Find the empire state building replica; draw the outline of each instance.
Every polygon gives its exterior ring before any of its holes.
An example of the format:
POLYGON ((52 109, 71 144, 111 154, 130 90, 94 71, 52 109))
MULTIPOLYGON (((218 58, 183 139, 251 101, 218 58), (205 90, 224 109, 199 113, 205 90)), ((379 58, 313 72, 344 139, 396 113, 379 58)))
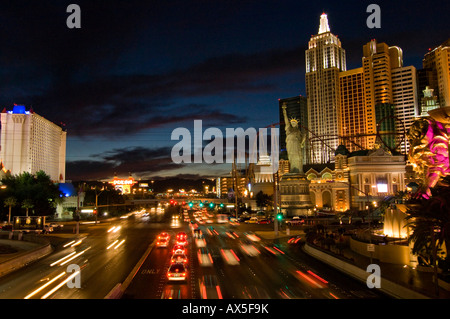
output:
POLYGON ((346 71, 346 65, 345 50, 341 47, 341 43, 337 36, 331 33, 328 21, 327 16, 324 12, 320 17, 320 23, 319 30, 317 35, 312 35, 306 51, 306 73, 305 77, 308 115, 308 127, 310 131, 309 139, 312 145, 310 163, 325 163, 334 161, 334 151, 339 146, 338 135, 338 119, 337 115, 339 99, 339 72, 346 71))

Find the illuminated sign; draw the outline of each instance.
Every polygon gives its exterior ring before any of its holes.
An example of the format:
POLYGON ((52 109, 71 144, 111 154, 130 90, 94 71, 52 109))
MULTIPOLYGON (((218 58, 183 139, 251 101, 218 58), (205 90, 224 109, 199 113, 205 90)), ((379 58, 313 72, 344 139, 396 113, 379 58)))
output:
POLYGON ((128 179, 126 180, 121 180, 117 179, 119 180, 114 180, 110 182, 111 184, 116 185, 134 185, 136 182, 133 180, 128 179))
POLYGON ((15 218, 14 216, 13 230, 32 231, 38 230, 42 230, 44 228, 45 222, 45 216, 16 216, 15 218))
POLYGON ((130 194, 131 192, 131 188, 134 184, 138 183, 131 177, 127 179, 120 179, 116 177, 111 181, 109 183, 113 185, 114 185, 116 190, 118 190, 124 194, 130 194))

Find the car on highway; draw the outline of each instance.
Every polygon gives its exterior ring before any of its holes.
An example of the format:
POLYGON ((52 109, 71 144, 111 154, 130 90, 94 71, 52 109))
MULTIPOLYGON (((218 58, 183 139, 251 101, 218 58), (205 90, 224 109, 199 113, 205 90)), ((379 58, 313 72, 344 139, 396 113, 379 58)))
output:
POLYGON ((65 225, 57 223, 51 222, 53 223, 49 223, 49 226, 53 228, 55 230, 62 230, 64 226, 65 225))
POLYGON ((173 254, 170 261, 172 264, 175 263, 181 263, 186 265, 188 261, 188 260, 185 254, 178 253, 174 253, 176 254, 173 254))
POLYGON ((188 243, 186 239, 180 239, 178 240, 177 238, 176 243, 176 245, 179 245, 186 246, 188 243))
POLYGON ((297 225, 301 225, 305 223, 304 219, 303 219, 298 216, 294 216, 291 220, 287 220, 286 223, 286 225, 290 226, 297 225))
POLYGON ((156 243, 156 246, 159 247, 168 247, 169 243, 169 240, 164 238, 159 238, 156 243))
POLYGON ((181 263, 173 263, 175 264, 171 264, 167 272, 167 276, 169 281, 182 281, 186 280, 187 270, 185 266, 181 263))
POLYGON ((251 232, 247 232, 243 234, 250 240, 256 242, 261 240, 255 233, 251 232))
POLYGON ((157 238, 160 239, 164 239, 169 240, 170 238, 170 237, 169 233, 165 232, 163 232, 159 234, 157 238))
POLYGON ((199 264, 204 267, 212 266, 213 262, 212 256, 206 248, 201 248, 198 250, 197 257, 198 255, 199 264))
POLYGON ((201 229, 197 229, 199 228, 193 230, 193 237, 196 238, 201 238, 203 236, 202 233, 201 229))
POLYGON ((176 240, 178 241, 179 240, 186 240, 187 238, 187 234, 184 232, 178 232, 176 236, 176 240))
POLYGON ((214 275, 206 275, 201 278, 199 282, 200 290, 200 294, 202 299, 223 299, 222 293, 220 287, 219 282, 216 276, 214 275))
POLYGON ((240 246, 241 251, 245 254, 251 257, 253 257, 257 256, 261 254, 259 250, 252 244, 247 242, 242 242, 240 246))
POLYGON ((196 242, 197 247, 201 248, 206 247, 206 241, 204 237, 202 236, 200 237, 199 237, 195 239, 195 244, 196 242))
POLYGON ((258 223, 258 218, 256 217, 251 217, 250 219, 246 220, 245 219, 245 223, 258 223))
POLYGON ((43 232, 47 233, 55 231, 54 230, 54 228, 49 224, 45 224, 44 227, 43 232))
POLYGON ((238 265, 240 264, 240 260, 236 254, 232 249, 220 249, 221 254, 224 261, 229 265, 238 265))
POLYGON ((180 245, 176 244, 175 246, 174 244, 173 251, 172 249, 173 254, 180 253, 185 254, 186 252, 186 247, 184 245, 180 245))

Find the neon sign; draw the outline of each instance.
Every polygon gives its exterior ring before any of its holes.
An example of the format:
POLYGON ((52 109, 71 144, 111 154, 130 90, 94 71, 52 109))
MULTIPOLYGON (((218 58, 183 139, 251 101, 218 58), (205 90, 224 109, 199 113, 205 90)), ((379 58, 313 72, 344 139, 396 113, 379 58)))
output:
POLYGON ((115 189, 120 191, 124 194, 130 194, 131 192, 131 188, 134 184, 138 183, 131 177, 127 179, 120 179, 116 177, 111 181, 109 183, 115 186, 115 189))

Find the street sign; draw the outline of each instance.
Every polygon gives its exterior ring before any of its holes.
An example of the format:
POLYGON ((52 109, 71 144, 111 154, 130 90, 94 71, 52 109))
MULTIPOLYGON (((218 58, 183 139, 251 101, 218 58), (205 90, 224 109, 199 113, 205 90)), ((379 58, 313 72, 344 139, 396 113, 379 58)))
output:
POLYGON ((370 252, 375 252, 375 244, 368 244, 367 247, 367 251, 370 252))

